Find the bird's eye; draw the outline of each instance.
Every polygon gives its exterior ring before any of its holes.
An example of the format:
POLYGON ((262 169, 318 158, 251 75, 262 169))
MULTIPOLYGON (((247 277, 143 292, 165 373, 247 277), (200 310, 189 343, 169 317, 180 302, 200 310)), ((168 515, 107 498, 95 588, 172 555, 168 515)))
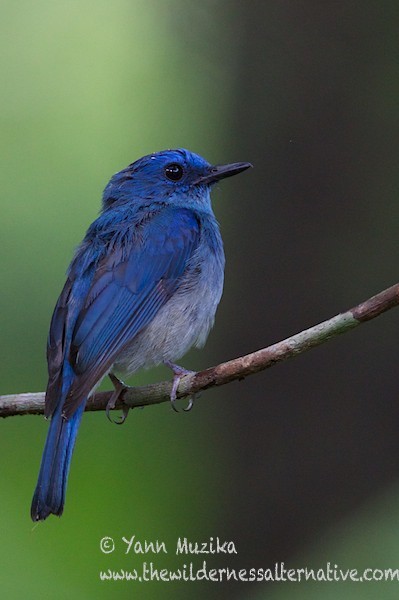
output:
POLYGON ((175 163, 174 163, 167 165, 165 168, 165 173, 166 177, 172 181, 177 181, 181 179, 183 175, 183 169, 180 164, 175 163))

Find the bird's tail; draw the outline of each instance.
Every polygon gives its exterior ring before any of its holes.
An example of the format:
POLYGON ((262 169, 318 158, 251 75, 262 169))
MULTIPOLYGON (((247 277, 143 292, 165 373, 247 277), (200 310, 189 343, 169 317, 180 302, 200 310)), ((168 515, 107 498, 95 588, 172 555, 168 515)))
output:
POLYGON ((66 420, 62 416, 62 406, 59 406, 52 416, 44 450, 37 484, 34 494, 31 507, 31 516, 33 521, 45 520, 52 513, 61 517, 64 505, 67 481, 72 455, 76 437, 85 405, 83 401, 71 418, 66 420))

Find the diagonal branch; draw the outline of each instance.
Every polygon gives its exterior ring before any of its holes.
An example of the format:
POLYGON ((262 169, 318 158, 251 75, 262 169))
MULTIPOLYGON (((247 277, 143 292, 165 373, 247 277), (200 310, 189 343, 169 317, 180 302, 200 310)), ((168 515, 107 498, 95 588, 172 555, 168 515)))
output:
MULTIPOLYGON (((197 373, 184 376, 178 386, 177 398, 189 397, 199 392, 215 386, 220 386, 266 369, 278 363, 324 343, 334 337, 356 327, 366 321, 373 319, 394 307, 399 305, 399 284, 396 284, 347 311, 268 347, 207 369, 197 373)), ((44 409, 44 393, 27 393, 23 394, 0 396, 0 417, 30 414, 42 414, 44 409)), ((169 400, 172 386, 171 382, 162 382, 145 386, 130 388, 122 394, 123 403, 132 408, 135 407, 161 403, 169 400)), ((87 401, 86 411, 104 410, 113 392, 99 392, 87 401)), ((122 408, 121 400, 115 407, 122 408)))

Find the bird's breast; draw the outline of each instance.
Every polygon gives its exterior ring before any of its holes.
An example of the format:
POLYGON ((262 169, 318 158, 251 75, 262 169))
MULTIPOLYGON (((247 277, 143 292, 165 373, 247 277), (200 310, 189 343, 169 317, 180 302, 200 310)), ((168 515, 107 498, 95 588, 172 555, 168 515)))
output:
POLYGON ((210 246, 206 240, 202 240, 191 258, 177 290, 156 315, 150 324, 145 327, 125 348, 114 365, 114 369, 125 374, 131 374, 140 368, 155 365, 167 360, 174 361, 180 358, 193 346, 202 346, 205 342, 214 321, 216 310, 222 294, 224 274, 224 255, 221 243, 214 247, 210 246))

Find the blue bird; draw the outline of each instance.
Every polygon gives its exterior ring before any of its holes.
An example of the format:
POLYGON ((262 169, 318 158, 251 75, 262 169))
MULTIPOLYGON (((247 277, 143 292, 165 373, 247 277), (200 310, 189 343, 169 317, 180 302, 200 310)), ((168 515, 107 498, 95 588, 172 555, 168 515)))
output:
POLYGON ((60 516, 63 511, 68 474, 77 432, 87 399, 106 375, 110 375, 115 387, 108 409, 112 407, 123 385, 113 372, 130 375, 140 368, 163 363, 172 367, 174 374, 173 401, 179 380, 185 371, 172 363, 186 353, 190 347, 203 345, 213 324, 216 310, 222 294, 225 258, 219 228, 211 207, 210 190, 212 184, 251 167, 250 162, 213 166, 201 157, 184 149, 163 151, 145 156, 113 176, 104 191, 101 214, 90 226, 69 267, 66 281, 53 313, 47 345, 48 379, 45 403, 45 416, 51 419, 30 514, 34 521, 46 519, 51 513, 60 516))

